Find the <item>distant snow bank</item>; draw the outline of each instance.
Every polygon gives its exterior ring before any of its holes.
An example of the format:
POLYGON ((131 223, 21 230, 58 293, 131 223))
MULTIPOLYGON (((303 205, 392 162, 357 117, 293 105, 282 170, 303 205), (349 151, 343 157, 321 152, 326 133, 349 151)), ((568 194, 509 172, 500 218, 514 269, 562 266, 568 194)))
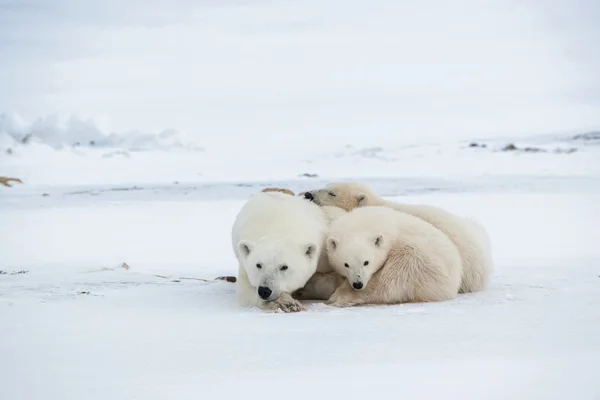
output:
POLYGON ((295 179, 319 179, 426 178, 497 176, 600 176, 600 131, 580 132, 575 131, 557 135, 502 137, 474 140, 441 140, 426 144, 416 135, 412 144, 406 144, 406 138, 381 143, 375 140, 367 147, 351 142, 341 142, 333 150, 320 145, 307 149, 283 141, 259 139, 245 144, 225 140, 214 147, 208 140, 202 148, 176 131, 167 130, 157 133, 129 132, 104 134, 93 121, 73 116, 62 120, 56 115, 39 118, 29 123, 17 115, 2 114, 0 118, 0 175, 18 177, 28 185, 121 185, 219 182, 277 181, 295 179))
POLYGON ((131 151, 168 150, 176 148, 191 149, 201 149, 189 140, 181 133, 172 129, 165 129, 157 133, 145 133, 137 130, 119 133, 112 132, 108 133, 102 132, 91 119, 83 119, 77 116, 73 115, 63 120, 56 114, 38 118, 32 121, 25 121, 19 114, 0 114, 0 144, 6 149, 20 145, 33 144, 41 144, 49 146, 54 149, 69 147, 114 148, 131 151))

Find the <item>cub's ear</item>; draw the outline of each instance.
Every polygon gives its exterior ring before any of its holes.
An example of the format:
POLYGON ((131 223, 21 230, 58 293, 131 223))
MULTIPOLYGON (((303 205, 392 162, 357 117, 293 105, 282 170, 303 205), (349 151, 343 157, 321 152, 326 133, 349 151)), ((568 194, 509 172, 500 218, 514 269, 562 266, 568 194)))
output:
POLYGON ((335 237, 328 237, 326 241, 327 247, 329 251, 335 251, 337 248, 339 243, 339 239, 335 237))
POLYGON ((375 237, 374 242, 374 243, 376 247, 380 247, 383 243, 384 239, 383 234, 379 234, 375 237))
POLYGON ((240 240, 237 245, 237 248, 240 254, 244 259, 248 257, 251 252, 253 246, 249 241, 245 240, 240 240))
POLYGON ((365 204, 367 200, 367 194, 363 193, 359 193, 356 195, 357 205, 360 206, 361 206, 365 204))
POLYGON ((311 259, 315 256, 317 250, 317 246, 314 244, 310 244, 305 246, 305 255, 311 259))

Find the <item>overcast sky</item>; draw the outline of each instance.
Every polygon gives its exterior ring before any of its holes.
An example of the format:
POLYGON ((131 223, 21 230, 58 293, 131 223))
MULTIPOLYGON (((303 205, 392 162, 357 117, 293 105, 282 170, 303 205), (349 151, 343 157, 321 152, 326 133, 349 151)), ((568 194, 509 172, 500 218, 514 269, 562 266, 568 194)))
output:
POLYGON ((137 128, 145 130, 179 129, 209 142, 232 138, 241 143, 252 143, 258 136, 287 135, 303 142, 310 137, 333 138, 339 135, 362 139, 368 131, 371 140, 434 138, 438 136, 517 133, 542 133, 546 130, 585 129, 600 123, 600 2, 592 0, 555 1, 533 0, 426 0, 419 2, 391 0, 274 1, 264 0, 175 0, 168 2, 153 0, 0 0, 0 112, 16 112, 29 119, 55 112, 92 117, 103 129, 127 130, 137 128))

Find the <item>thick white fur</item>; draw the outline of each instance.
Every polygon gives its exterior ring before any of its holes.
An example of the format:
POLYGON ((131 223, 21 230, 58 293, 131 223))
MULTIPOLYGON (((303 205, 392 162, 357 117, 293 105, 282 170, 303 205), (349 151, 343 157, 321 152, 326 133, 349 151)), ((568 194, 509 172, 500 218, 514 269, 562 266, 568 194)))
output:
POLYGON ((291 293, 304 286, 309 279, 317 270, 319 262, 328 262, 320 256, 324 248, 324 242, 329 220, 327 210, 301 198, 277 192, 261 192, 249 199, 239 212, 232 227, 232 246, 239 263, 237 282, 237 297, 240 305, 250 307, 256 306, 265 310, 291 312, 303 310, 300 302, 292 298, 291 293), (265 287, 272 291, 271 296, 262 300, 258 294, 258 287, 265 287), (281 266, 287 266, 287 270, 282 270, 281 266))
MULTIPOLYGON (((339 285, 343 282, 343 278, 333 270, 329 262, 326 246, 322 251, 317 270, 313 276, 308 281, 304 287, 294 292, 293 297, 300 300, 327 300, 335 291, 339 285)), ((322 208, 326 216, 328 226, 336 219, 342 215, 347 214, 345 210, 339 207, 331 206, 323 206, 322 208)))
POLYGON ((347 279, 338 288, 329 299, 328 303, 334 306, 343 307, 365 304, 394 304, 408 302, 418 302, 441 301, 452 299, 457 296, 461 280, 461 259, 457 248, 443 232, 417 217, 382 206, 359 207, 340 217, 331 224, 327 240, 328 257, 334 270, 347 279))
POLYGON ((493 274, 494 267, 490 240, 485 228, 475 221, 457 216, 443 209, 429 205, 400 203, 384 200, 365 184, 350 182, 337 182, 328 184, 322 189, 310 191, 314 198, 314 202, 322 206, 337 206, 349 211, 357 207, 374 206, 386 206, 415 216, 438 228, 447 235, 458 248, 462 261, 462 267, 460 293, 474 292, 484 289, 488 284, 493 274))
MULTIPOLYGON (((320 208, 325 212, 326 223, 328 227, 335 220, 347 212, 343 209, 338 207, 332 206, 324 206, 320 208)), ((329 273, 333 271, 333 270, 329 264, 326 248, 324 247, 321 253, 318 266, 317 268, 317 272, 322 273, 329 273)))

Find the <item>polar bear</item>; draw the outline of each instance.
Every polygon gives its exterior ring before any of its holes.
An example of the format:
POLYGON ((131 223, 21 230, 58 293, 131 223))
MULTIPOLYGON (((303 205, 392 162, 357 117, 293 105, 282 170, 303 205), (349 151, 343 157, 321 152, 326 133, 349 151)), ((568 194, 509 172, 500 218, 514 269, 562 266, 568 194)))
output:
POLYGON ((325 238, 330 218, 327 209, 336 207, 323 208, 306 201, 302 198, 279 192, 260 192, 251 197, 240 210, 232 226, 231 237, 233 249, 238 262, 237 298, 240 305, 251 307, 256 306, 264 310, 274 311, 295 312, 303 310, 302 304, 297 300, 292 298, 291 293, 304 286, 318 268, 327 269, 328 260, 322 256, 325 238))
POLYGON ((337 219, 331 224, 326 242, 327 251, 330 263, 336 272, 346 278, 329 299, 327 303, 333 306, 346 307, 364 304, 393 304, 409 302, 426 302, 450 300, 457 296, 461 282, 461 258, 457 247, 443 232, 421 219, 385 206, 358 207, 337 219))
POLYGON ((447 211, 437 207, 421 204, 408 204, 384 200, 365 184, 351 182, 335 182, 327 185, 324 188, 305 192, 303 196, 321 206, 337 206, 349 211, 359 207, 378 205, 385 206, 407 213, 422 219, 444 232, 456 244, 462 259, 462 277, 460 293, 474 292, 485 289, 493 273, 494 268, 490 239, 485 229, 475 221, 457 216, 447 211))

